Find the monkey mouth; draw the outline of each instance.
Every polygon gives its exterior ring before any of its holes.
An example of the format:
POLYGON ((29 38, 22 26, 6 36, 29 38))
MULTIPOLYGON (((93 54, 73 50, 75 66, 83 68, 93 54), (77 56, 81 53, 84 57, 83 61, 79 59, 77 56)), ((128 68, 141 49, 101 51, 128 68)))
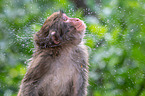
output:
POLYGON ((83 25, 81 24, 80 24, 77 29, 82 29, 83 25))
POLYGON ((77 27, 79 28, 83 25, 81 24, 77 27))
POLYGON ((77 29, 79 30, 77 31, 83 31, 85 28, 85 26, 83 22, 82 24, 78 25, 77 29))

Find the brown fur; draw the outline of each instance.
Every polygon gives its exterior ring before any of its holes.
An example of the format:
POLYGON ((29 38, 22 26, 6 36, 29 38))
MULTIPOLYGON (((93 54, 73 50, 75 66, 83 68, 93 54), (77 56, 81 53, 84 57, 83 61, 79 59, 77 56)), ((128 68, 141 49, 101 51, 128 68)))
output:
POLYGON ((56 12, 51 15, 45 22, 42 27, 41 30, 34 35, 34 39, 36 44, 36 50, 31 61, 26 74, 25 75, 22 81, 18 95, 19 96, 86 96, 87 94, 88 76, 87 78, 88 72, 88 56, 87 49, 84 45, 82 41, 83 36, 85 28, 83 31, 79 32, 77 30, 71 23, 64 23, 62 17, 64 13, 60 12, 56 12), (51 32, 55 32, 55 35, 51 34, 51 32), (59 42, 59 44, 57 43, 55 42, 59 42))

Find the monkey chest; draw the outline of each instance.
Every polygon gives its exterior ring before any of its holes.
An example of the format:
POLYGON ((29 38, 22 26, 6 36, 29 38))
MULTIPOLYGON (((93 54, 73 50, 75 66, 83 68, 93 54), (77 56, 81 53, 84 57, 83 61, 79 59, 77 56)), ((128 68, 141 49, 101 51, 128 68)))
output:
POLYGON ((55 94, 66 93, 62 91, 70 89, 70 85, 71 85, 73 81, 73 77, 76 73, 77 75, 77 72, 75 68, 72 63, 74 62, 68 60, 67 61, 59 62, 61 61, 54 62, 52 63, 53 67, 52 65, 50 69, 48 72, 41 82, 42 86, 39 87, 41 88, 47 91, 49 90, 50 93, 50 91, 54 93, 52 94, 55 94), (43 88, 42 87, 43 85, 43 88))

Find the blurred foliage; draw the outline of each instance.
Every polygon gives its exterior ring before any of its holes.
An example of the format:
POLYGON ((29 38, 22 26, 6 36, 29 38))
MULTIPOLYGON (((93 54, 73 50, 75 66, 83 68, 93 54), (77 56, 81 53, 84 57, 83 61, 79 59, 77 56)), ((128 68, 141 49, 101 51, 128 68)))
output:
POLYGON ((26 67, 28 62, 32 55, 34 46, 33 41, 33 34, 38 31, 41 27, 43 23, 49 15, 61 9, 70 17, 77 17, 85 21, 87 27, 85 39, 85 43, 88 47, 90 56, 89 63, 90 61, 89 83, 88 92, 88 96, 145 96, 145 82, 144 84, 145 78, 145 43, 145 0, 103 0, 98 4, 93 2, 97 0, 84 0, 88 7, 96 13, 96 16, 89 14, 85 16, 81 15, 83 14, 82 8, 77 10, 76 11, 74 3, 68 0, 0 0, 0 63, 0 96, 16 96, 21 81, 26 71, 26 67))

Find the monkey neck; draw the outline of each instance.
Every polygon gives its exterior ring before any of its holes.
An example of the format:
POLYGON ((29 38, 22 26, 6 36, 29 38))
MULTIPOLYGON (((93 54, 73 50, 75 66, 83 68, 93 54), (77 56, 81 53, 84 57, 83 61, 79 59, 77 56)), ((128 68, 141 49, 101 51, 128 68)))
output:
POLYGON ((73 49, 73 48, 77 46, 78 45, 73 45, 67 46, 69 45, 65 46, 60 46, 54 47, 44 48, 42 49, 38 47, 36 47, 36 49, 33 55, 34 56, 36 56, 43 52, 47 54, 48 54, 53 57, 58 56, 64 53, 68 53, 66 52, 70 53, 68 52, 73 49))

